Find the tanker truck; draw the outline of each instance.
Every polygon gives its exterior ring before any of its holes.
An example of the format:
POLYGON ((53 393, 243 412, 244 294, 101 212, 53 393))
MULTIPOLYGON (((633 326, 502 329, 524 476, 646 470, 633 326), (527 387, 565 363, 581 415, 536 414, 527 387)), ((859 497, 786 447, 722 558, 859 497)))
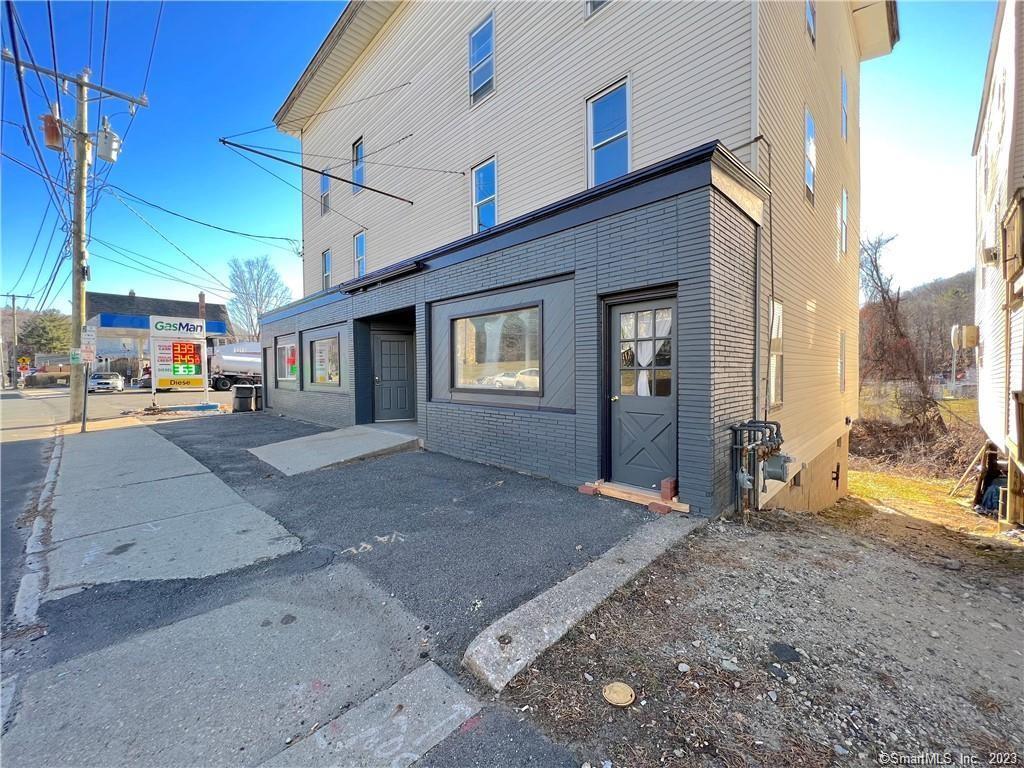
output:
POLYGON ((213 389, 220 391, 226 391, 236 384, 261 384, 262 361, 260 342, 242 342, 216 347, 211 358, 210 369, 210 384, 213 389))

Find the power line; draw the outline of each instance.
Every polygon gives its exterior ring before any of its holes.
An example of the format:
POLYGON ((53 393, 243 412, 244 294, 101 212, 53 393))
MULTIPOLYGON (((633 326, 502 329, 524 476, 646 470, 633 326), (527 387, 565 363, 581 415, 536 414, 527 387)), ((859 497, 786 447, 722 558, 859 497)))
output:
MULTIPOLYGON (((61 287, 54 292, 52 297, 49 303, 52 308, 52 303, 57 299, 66 286, 68 281, 71 276, 71 271, 65 277, 61 287)), ((47 307, 44 306, 44 312, 47 307)))
MULTIPOLYGON (((369 155, 364 155, 362 162, 369 164, 408 170, 413 170, 465 176, 465 171, 437 169, 424 167, 404 165, 379 161, 373 161, 364 159, 369 155)), ((291 154, 296 154, 306 157, 313 157, 336 160, 351 164, 351 159, 337 156, 307 152, 303 150, 294 150, 263 145, 251 145, 250 143, 249 147, 268 150, 274 150, 291 154)))
MULTIPOLYGON (((45 180, 49 180, 60 189, 67 193, 71 192, 66 186, 57 184, 35 168, 33 168, 26 163, 13 156, 3 152, 0 152, 0 156, 9 161, 14 163, 25 170, 45 180)), ((52 205, 52 196, 49 201, 52 205)))
POLYGON ((257 154, 276 161, 345 183, 357 188, 364 189, 403 202, 413 205, 413 201, 403 197, 331 174, 324 170, 320 170, 259 150, 222 138, 218 140, 223 144, 257 154))
POLYGON ((47 205, 40 223, 28 256, 16 281, 7 293, 13 293, 21 282, 33 257, 34 257, 36 248, 50 210, 52 206, 52 201, 48 200, 47 205))
MULTIPOLYGON (((230 150, 243 159, 252 164, 259 169, 269 174, 301 194, 322 205, 320 200, 304 190, 263 165, 229 146, 230 150)), ((335 210, 328 205, 327 210, 354 224, 362 230, 369 231, 369 228, 359 222, 340 212, 335 210)))
POLYGON ((56 101, 58 105, 58 110, 60 110, 60 87, 57 73, 59 69, 57 54, 55 28, 54 19, 51 0, 46 0, 47 10, 52 61, 53 65, 54 75, 53 74, 55 89, 56 101))
MULTIPOLYGON (((279 236, 270 236, 253 234, 209 223, 169 209, 145 199, 116 185, 106 184, 107 188, 116 190, 138 202, 168 214, 191 222, 206 227, 223 232, 237 235, 260 242, 262 240, 277 240, 295 243, 294 238, 279 236)), ((292 253, 292 249, 270 243, 260 243, 292 253)))
MULTIPOLYGON (((297 122, 303 122, 311 118, 366 101, 396 91, 411 84, 411 80, 403 83, 349 102, 303 116, 282 121, 282 125, 297 122)), ((269 125, 233 134, 223 137, 227 139, 243 136, 277 127, 276 122, 269 125)))
MULTIPOLYGON (((47 257, 51 247, 59 223, 59 219, 55 219, 48 240, 47 244, 42 253, 39 268, 33 282, 32 287, 29 292, 34 294, 45 265, 47 257)), ((63 244, 60 249, 63 250, 64 246, 63 244)), ((64 245, 67 241, 66 235, 64 245)))
POLYGON ((157 265, 169 268, 188 276, 205 281, 207 277, 183 269, 173 264, 158 259, 152 256, 147 255, 110 242, 95 236, 91 239, 99 243, 112 250, 117 254, 133 261, 132 255, 153 263, 157 265))
MULTIPOLYGON (((104 14, 103 34, 101 50, 100 78, 99 83, 101 87, 104 85, 108 39, 110 7, 110 0, 106 0, 104 14)), ((90 208, 90 212, 95 210, 99 196, 99 191, 96 186, 96 180, 98 169, 98 158, 94 160, 92 171, 92 194, 90 208)), ((97 132, 99 132, 102 122, 102 106, 104 94, 101 89, 97 104, 97 132)), ((93 218, 90 214, 88 221, 88 233, 91 234, 93 218)))
POLYGON ((207 270, 202 264, 197 261, 176 244, 172 241, 150 222, 126 202, 115 192, 110 193, 125 207, 170 245, 173 247, 187 259, 198 267, 207 275, 226 290, 231 289, 219 279, 207 270))
MULTIPOLYGON (((12 0, 5 0, 8 18, 8 27, 20 97, 26 125, 30 126, 32 122, 30 116, 24 81, 21 70, 21 62, 14 22, 14 8, 12 0)), ((60 196, 57 192, 55 184, 45 164, 45 160, 39 147, 34 133, 29 129, 28 134, 34 151, 39 169, 46 179, 54 204, 67 224, 68 220, 60 204, 60 196)))
POLYGON ((228 297, 207 286, 201 285, 184 280, 176 276, 123 262, 103 254, 95 253, 94 257, 153 277, 172 280, 178 284, 183 283, 203 290, 226 301, 230 300, 228 297))

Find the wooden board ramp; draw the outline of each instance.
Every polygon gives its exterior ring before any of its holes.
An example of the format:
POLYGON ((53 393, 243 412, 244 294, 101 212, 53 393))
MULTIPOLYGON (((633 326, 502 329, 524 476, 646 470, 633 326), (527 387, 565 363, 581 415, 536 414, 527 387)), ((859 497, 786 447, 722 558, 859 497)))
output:
POLYGON ((660 514, 667 514, 671 512, 678 512, 686 515, 689 511, 689 506, 679 501, 677 496, 666 500, 657 492, 613 482, 600 480, 592 483, 586 483, 578 488, 579 492, 589 495, 597 495, 621 500, 646 506, 650 511, 660 514))

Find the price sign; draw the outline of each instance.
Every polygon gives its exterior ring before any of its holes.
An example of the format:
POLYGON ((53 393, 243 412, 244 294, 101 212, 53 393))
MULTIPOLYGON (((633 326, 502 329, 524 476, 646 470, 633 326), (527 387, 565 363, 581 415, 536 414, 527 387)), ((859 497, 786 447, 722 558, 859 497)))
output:
POLYGON ((201 376, 203 372, 202 359, 203 358, 201 345, 195 342, 175 341, 172 345, 172 376, 201 376))
POLYGON ((205 346, 203 342, 180 339, 154 339, 153 377, 154 387, 162 389, 205 389, 206 385, 204 370, 205 346))

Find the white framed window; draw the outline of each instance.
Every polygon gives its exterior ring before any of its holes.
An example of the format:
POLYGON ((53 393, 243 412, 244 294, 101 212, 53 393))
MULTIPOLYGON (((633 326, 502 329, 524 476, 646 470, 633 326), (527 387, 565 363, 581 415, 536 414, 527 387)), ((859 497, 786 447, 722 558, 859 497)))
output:
POLYGON ((611 0, 586 0, 586 9, 588 17, 593 15, 603 7, 608 4, 611 0))
POLYGON ((497 223, 496 196, 497 188, 496 158, 492 157, 472 169, 473 225, 473 232, 479 232, 488 229, 497 223))
POLYGON ((353 242, 354 265, 356 278, 366 275, 366 255, 365 232, 360 232, 354 235, 353 242))
POLYGON ((320 196, 321 208, 320 215, 323 216, 330 210, 330 179, 325 173, 330 169, 324 169, 320 176, 320 196))
POLYGON ((773 299, 771 304, 769 361, 768 370, 768 404, 770 408, 781 406, 783 401, 784 360, 783 355, 783 303, 773 299))
POLYGON ((331 271, 331 250, 327 249, 322 254, 322 289, 326 290, 330 287, 331 271))
POLYGON ((816 148, 815 125, 814 120, 809 108, 805 107, 805 191, 808 199, 813 205, 814 199, 816 164, 816 148))
POLYGON ((839 388, 840 393, 845 393, 846 389, 846 331, 839 331, 839 349, 838 366, 839 388))
POLYGON ((595 186, 628 173, 630 168, 629 128, 630 130, 628 80, 623 80, 608 88, 588 100, 587 104, 588 158, 588 176, 589 186, 595 186))
POLYGON ((848 194, 847 189, 843 187, 841 194, 840 208, 839 213, 840 224, 839 229, 839 251, 840 255, 846 255, 848 251, 848 194))
MULTIPOLYGON (((352 144, 352 180, 357 184, 365 184, 365 171, 363 142, 362 137, 352 144)), ((357 186, 353 186, 353 194, 360 192, 361 188, 357 186)))
POLYGON ((816 9, 815 0, 805 0, 805 10, 806 28, 812 44, 816 42, 816 9))
POLYGON ((279 381, 293 381, 297 379, 298 374, 297 345, 293 342, 278 344, 276 351, 276 379, 279 381))
POLYGON ((848 85, 845 72, 841 70, 841 80, 840 84, 841 94, 841 108, 840 123, 841 137, 844 141, 848 141, 848 124, 849 120, 848 101, 848 85))
POLYGON ((472 31, 469 42, 469 85, 471 100, 471 104, 476 104, 484 98, 494 90, 494 27, 493 14, 472 31))

